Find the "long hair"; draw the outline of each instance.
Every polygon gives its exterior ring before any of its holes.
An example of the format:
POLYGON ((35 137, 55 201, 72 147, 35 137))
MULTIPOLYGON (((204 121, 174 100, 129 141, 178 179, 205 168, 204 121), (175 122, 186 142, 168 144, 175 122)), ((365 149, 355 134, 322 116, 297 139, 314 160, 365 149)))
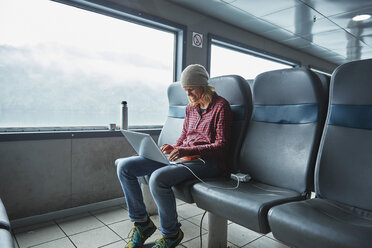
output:
MULTIPOLYGON (((201 99, 209 104, 212 101, 214 93, 215 93, 215 88, 213 86, 207 85, 209 86, 197 86, 200 87, 202 90, 202 95, 201 99)), ((198 102, 192 102, 188 96, 189 101, 192 106, 198 105, 199 104, 199 100, 198 102)))

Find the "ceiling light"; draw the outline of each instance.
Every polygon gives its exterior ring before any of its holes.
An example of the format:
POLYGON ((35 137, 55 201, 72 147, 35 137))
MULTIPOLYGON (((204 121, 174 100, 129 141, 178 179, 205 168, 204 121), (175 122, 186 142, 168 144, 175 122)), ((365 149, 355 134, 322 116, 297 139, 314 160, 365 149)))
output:
POLYGON ((363 21, 368 19, 371 18, 371 15, 367 14, 363 14, 361 15, 357 15, 352 18, 353 21, 363 21))

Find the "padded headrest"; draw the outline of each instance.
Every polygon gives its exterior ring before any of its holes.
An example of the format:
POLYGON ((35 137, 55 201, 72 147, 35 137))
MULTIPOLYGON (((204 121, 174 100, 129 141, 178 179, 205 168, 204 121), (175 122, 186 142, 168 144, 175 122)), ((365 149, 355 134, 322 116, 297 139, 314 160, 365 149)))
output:
POLYGON ((229 75, 225 76, 221 76, 212 78, 209 81, 211 86, 215 87, 217 94, 223 97, 232 105, 244 105, 248 106, 251 105, 251 91, 249 85, 244 78, 236 75, 229 75))
MULTIPOLYGON (((211 78, 209 82, 211 86, 215 87, 217 94, 225 98, 229 103, 234 114, 234 120, 246 120, 250 118, 252 110, 252 96, 249 84, 247 83, 245 79, 239 76, 235 75, 230 75, 226 76, 223 76, 211 78)), ((169 110, 168 115, 169 117, 178 118, 184 118, 186 106, 188 104, 188 100, 185 92, 183 88, 179 82, 175 82, 168 87, 169 110)))
POLYGON ((258 75, 255 80, 253 87, 254 97, 254 103, 260 105, 279 105, 300 104, 315 103, 319 101, 317 98, 318 94, 314 91, 322 89, 314 89, 313 80, 320 80, 312 71, 302 68, 292 68, 290 69, 284 69, 266 72, 258 75))
POLYGON ((356 61, 344 64, 338 67, 334 72, 331 80, 330 109, 329 124, 354 128, 368 129, 372 129, 372 96, 371 98, 372 86, 371 80, 372 76, 372 59, 366 60, 356 61))
POLYGON ((167 91, 169 103, 170 106, 186 106, 189 102, 186 95, 185 91, 181 85, 180 82, 175 82, 171 84, 170 84, 167 91))
POLYGON ((253 84, 253 95, 254 109, 253 116, 246 133, 240 155, 240 168, 241 172, 250 174, 254 180, 275 186, 295 190, 302 193, 309 191, 313 183, 313 170, 326 112, 324 89, 320 80, 315 73, 307 69, 299 68, 293 68, 265 72, 257 76, 253 84))
MULTIPOLYGON (((225 98, 231 105, 235 105, 242 104, 248 105, 247 100, 251 99, 251 92, 249 86, 245 80, 241 77, 236 75, 230 75, 226 76, 222 76, 211 78, 209 81, 211 86, 215 87, 216 93, 225 98)), ((186 106, 189 102, 186 95, 185 91, 179 81, 171 84, 168 88, 168 93, 169 105, 174 106, 186 106)))
POLYGON ((325 111, 325 92, 318 76, 313 72, 307 69, 301 68, 292 68, 266 72, 258 75, 255 80, 253 87, 254 109, 253 120, 261 122, 289 124, 299 124, 310 123, 318 121, 320 116, 322 118, 325 111))
POLYGON ((211 78, 209 82, 211 86, 215 87, 215 90, 217 94, 225 98, 229 102, 231 109, 233 113, 233 121, 239 121, 246 120, 246 121, 250 119, 252 111, 252 97, 251 90, 249 85, 244 78, 237 75, 226 75, 228 76, 223 76, 211 78))
POLYGON ((331 81, 331 104, 338 104, 361 105, 372 105, 372 99, 371 95, 372 89, 372 59, 356 61, 344 64, 338 67, 334 72, 331 81), (337 80, 337 84, 333 83, 337 80))

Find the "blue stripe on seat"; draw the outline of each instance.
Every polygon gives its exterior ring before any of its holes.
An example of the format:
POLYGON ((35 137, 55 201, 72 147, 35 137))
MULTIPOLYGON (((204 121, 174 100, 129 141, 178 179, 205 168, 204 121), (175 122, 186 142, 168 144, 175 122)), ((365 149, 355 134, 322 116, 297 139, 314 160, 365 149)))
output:
MULTIPOLYGON (((248 117, 246 117, 247 113, 247 109, 245 105, 232 105, 230 106, 233 114, 233 120, 235 121, 244 120, 248 117)), ((181 119, 185 118, 186 106, 169 106, 168 117, 181 119)))
POLYGON ((253 120, 260 122, 278 123, 285 124, 300 124, 316 122, 318 119, 318 104, 298 104, 296 105, 255 105, 254 107, 253 120))
POLYGON ((177 118, 181 119, 185 118, 186 108, 186 106, 169 106, 168 117, 177 118))
POLYGON ((332 104, 331 106, 329 122, 327 123, 330 125, 342 126, 347 127, 363 129, 372 129, 372 105, 352 105, 332 104))

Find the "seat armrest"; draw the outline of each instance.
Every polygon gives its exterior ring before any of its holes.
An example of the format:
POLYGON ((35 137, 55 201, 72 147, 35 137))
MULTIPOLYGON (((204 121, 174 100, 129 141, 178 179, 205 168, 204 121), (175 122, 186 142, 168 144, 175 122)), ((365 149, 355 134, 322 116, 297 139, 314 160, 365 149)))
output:
POLYGON ((2 201, 1 200, 0 198, 0 228, 10 230, 10 223, 8 218, 7 213, 2 201))
POLYGON ((11 234, 8 230, 2 229, 0 229, 0 247, 3 248, 15 248, 14 242, 11 234))

